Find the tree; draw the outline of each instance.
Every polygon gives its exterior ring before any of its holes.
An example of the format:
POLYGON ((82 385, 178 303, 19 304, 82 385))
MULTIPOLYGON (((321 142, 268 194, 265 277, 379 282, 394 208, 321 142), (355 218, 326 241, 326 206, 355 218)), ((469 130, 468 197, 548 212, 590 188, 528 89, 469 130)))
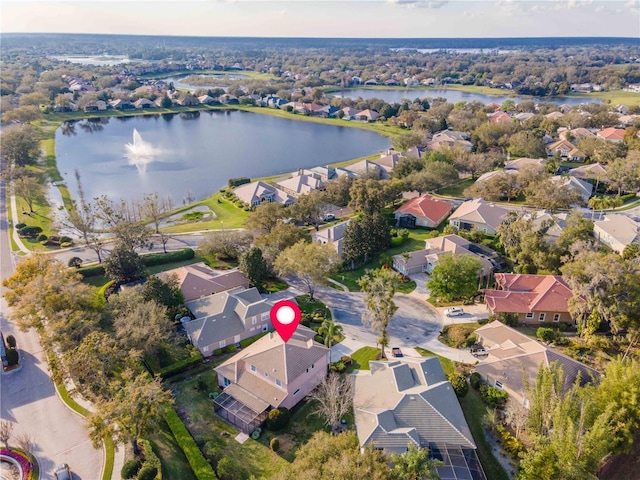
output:
POLYGON ((436 185, 435 192, 442 188, 453 184, 459 181, 459 175, 456 169, 451 163, 442 161, 431 161, 426 163, 423 171, 433 179, 436 185))
POLYGON ((418 172, 424 168, 424 162, 418 158, 411 156, 401 157, 394 168, 392 174, 393 178, 402 179, 409 176, 413 173, 418 172))
POLYGON ((311 301, 314 301, 314 294, 316 286, 320 284, 325 284, 329 275, 336 270, 341 260, 332 246, 327 244, 307 243, 300 241, 299 242, 281 252, 276 259, 274 263, 274 267, 280 276, 292 274, 298 277, 306 287, 311 301))
POLYGON ((143 352, 149 355, 156 354, 162 345, 174 343, 176 338, 172 321, 168 317, 166 307, 153 300, 145 301, 141 286, 136 286, 109 297, 109 309, 113 322, 116 338, 120 341, 123 348, 143 352))
POLYGON ((291 223, 278 223, 268 234, 258 237, 255 241, 255 245, 262 250, 263 256, 268 263, 272 265, 279 253, 291 246, 304 239, 304 231, 291 223))
POLYGON ((387 330, 389 322, 398 308, 393 299, 400 280, 400 275, 394 270, 381 268, 376 270, 369 270, 357 281, 362 290, 366 293, 365 302, 367 307, 367 311, 363 316, 363 323, 371 328, 371 330, 379 335, 377 340, 381 347, 381 357, 385 358, 385 348, 388 344, 388 340, 387 330))
POLYGON ((414 132, 404 134, 400 134, 393 138, 392 142, 394 150, 400 151, 402 152, 407 150, 412 147, 423 145, 425 140, 424 135, 414 132))
POLYGON ((0 138, 0 148, 2 152, 2 156, 15 166, 24 166, 35 163, 40 158, 40 142, 36 131, 31 125, 10 125, 4 129, 0 138))
POLYGON ((442 462, 438 460, 429 458, 429 450, 417 446, 412 442, 410 442, 406 452, 401 454, 395 453, 390 456, 390 460, 393 465, 391 472, 392 477, 397 480, 428 480, 440 478, 435 468, 441 466, 442 462))
POLYGON ((247 478, 247 473, 243 467, 236 461, 230 457, 226 456, 219 460, 217 466, 216 470, 218 478, 222 480, 243 480, 247 478))
POLYGON ((102 253, 104 241, 101 236, 96 227, 98 217, 96 205, 86 200, 79 171, 75 169, 75 176, 78 186, 78 202, 74 201, 71 207, 66 209, 66 215, 61 219, 61 223, 64 228, 72 232, 83 240, 86 246, 95 252, 98 258, 98 263, 102 262, 102 253))
POLYGON ((343 376, 337 373, 333 372, 326 376, 323 380, 311 394, 311 398, 316 402, 316 408, 313 413, 324 418, 326 424, 334 430, 339 428, 341 419, 351 410, 353 398, 353 389, 351 379, 347 376, 343 376))
POLYGON ((139 255, 129 246, 118 241, 104 262, 105 274, 111 279, 119 283, 128 283, 142 277, 145 271, 145 267, 139 255))
POLYGON ((607 168, 606 181, 610 189, 615 190, 619 196, 625 191, 637 191, 640 187, 640 151, 630 151, 625 158, 619 158, 609 164, 607 168))
POLYGON ((324 343, 327 348, 331 348, 334 337, 341 334, 343 329, 334 319, 330 317, 326 317, 319 328, 317 334, 324 336, 324 343))
POLYGON ((304 195, 300 195, 295 203, 290 208, 292 217, 311 225, 314 225, 317 231, 324 215, 326 204, 327 204, 324 192, 318 190, 314 190, 309 193, 304 195))
POLYGON ((147 228, 143 219, 140 214, 141 212, 134 203, 128 202, 124 199, 119 202, 115 202, 107 196, 103 195, 94 200, 96 218, 100 221, 103 227, 107 228, 110 233, 114 234, 118 242, 122 244, 132 251, 138 248, 145 246, 150 232, 147 228))
POLYGON ((142 435, 155 429, 163 414, 165 409, 172 404, 173 400, 170 393, 162 388, 160 378, 151 379, 147 373, 137 373, 130 369, 126 369, 121 376, 121 381, 112 383, 112 396, 107 400, 96 404, 96 411, 88 419, 90 431, 90 436, 96 449, 101 443, 106 435, 111 436, 122 442, 131 442, 135 456, 139 454, 137 439, 142 435))
POLYGON ((347 175, 343 175, 326 183, 325 188, 326 200, 339 207, 344 207, 348 205, 350 199, 349 192, 353 182, 353 178, 347 175))
POLYGON ((172 209, 171 197, 167 197, 163 198, 159 197, 157 193, 145 194, 141 203, 138 204, 139 214, 142 221, 151 224, 155 235, 159 238, 162 245, 164 253, 167 253, 166 249, 166 245, 170 239, 169 235, 160 229, 161 224, 163 219, 168 216, 172 209))
POLYGON ((376 212, 374 215, 364 215, 360 221, 354 220, 349 223, 345 230, 343 241, 343 258, 345 262, 350 262, 353 269, 358 264, 367 262, 376 254, 389 248, 391 244, 390 226, 386 218, 376 212))
POLYGON ((262 251, 256 247, 252 247, 246 254, 241 257, 239 264, 239 268, 247 277, 250 281, 252 285, 260 289, 264 281, 268 276, 268 267, 262 255, 262 251))
POLYGON ((8 442, 11 437, 13 432, 14 426, 13 422, 6 420, 0 420, 0 440, 4 445, 7 450, 8 448, 8 442))
POLYGON ((24 167, 17 166, 19 167, 9 168, 0 174, 5 180, 10 181, 13 188, 13 193, 24 200, 28 205, 30 213, 34 213, 33 206, 35 201, 41 193, 41 188, 38 182, 31 172, 24 167))
POLYGON ((538 208, 546 209, 554 212, 560 209, 567 209, 574 205, 583 205, 585 202, 579 190, 569 185, 560 184, 550 180, 549 178, 542 177, 537 180, 529 183, 524 190, 526 197, 528 203, 538 208))
POLYGON ((355 210, 360 211, 367 215, 371 215, 376 212, 378 212, 386 205, 386 197, 380 181, 371 179, 357 178, 353 183, 350 190, 350 199, 349 206, 355 210))
POLYGON ((236 260, 250 248, 253 238, 249 232, 236 230, 224 230, 213 232, 206 235, 198 245, 198 250, 203 254, 225 260, 236 260))
POLYGON ((504 414, 505 422, 513 428, 516 437, 520 439, 520 434, 528 422, 529 410, 522 405, 519 401, 515 401, 513 397, 509 397, 504 410, 504 414))
POLYGON ((546 151, 544 142, 541 137, 541 136, 532 131, 522 131, 516 133, 509 138, 509 145, 508 150, 514 157, 545 158, 546 156, 546 151))
POLYGON ((180 306, 184 304, 184 295, 180 289, 177 275, 173 274, 161 278, 155 275, 148 278, 143 285, 141 293, 144 301, 154 301, 161 305, 165 306, 172 313, 176 311, 180 306))
POLYGON ((279 203, 269 203, 265 202, 256 207, 249 217, 245 221, 245 225, 249 228, 261 234, 267 234, 283 219, 287 217, 287 211, 283 205, 279 203))
POLYGON ((471 255, 459 255, 447 254, 439 257, 438 263, 434 268, 427 286, 430 289, 433 296, 447 302, 460 299, 469 301, 475 296, 478 290, 478 278, 482 269, 482 264, 477 258, 471 255))
POLYGON ((490 171, 495 167, 495 159, 486 154, 467 152, 462 150, 458 152, 455 152, 454 159, 454 166, 461 172, 470 173, 472 180, 475 180, 479 174, 480 175, 490 171))
POLYGON ((499 201, 505 198, 508 202, 517 197, 520 192, 520 184, 518 180, 518 176, 504 171, 498 171, 498 173, 481 182, 477 182, 470 187, 464 190, 464 194, 471 197, 480 197, 485 200, 490 201, 499 201))
POLYGON ((625 247, 623 251, 623 258, 626 260, 631 260, 640 258, 640 244, 636 243, 633 243, 626 246, 625 247))

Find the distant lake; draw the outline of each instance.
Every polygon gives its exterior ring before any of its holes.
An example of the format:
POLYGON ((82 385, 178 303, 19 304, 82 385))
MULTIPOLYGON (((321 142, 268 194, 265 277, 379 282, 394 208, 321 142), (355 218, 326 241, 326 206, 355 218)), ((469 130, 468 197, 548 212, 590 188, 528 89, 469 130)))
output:
POLYGON ((245 176, 253 178, 291 172, 298 169, 344 161, 376 153, 390 147, 389 139, 370 131, 286 119, 242 111, 209 111, 189 113, 94 119, 65 124, 56 131, 56 152, 58 169, 76 198, 77 186, 73 171, 77 168, 80 172, 86 197, 91 198, 104 194, 114 199, 123 198, 133 199, 152 192, 171 196, 175 205, 179 205, 189 197, 193 200, 205 198, 227 184, 229 178, 245 176), (139 134, 134 139, 134 128, 139 134))
POLYGON ((117 55, 105 55, 85 56, 63 55, 50 56, 59 61, 70 61, 68 62, 84 65, 107 66, 130 63, 129 57, 117 55))
MULTIPOLYGON (((367 89, 361 88, 334 92, 330 94, 338 97, 343 96, 349 98, 356 99, 360 97, 363 99, 378 98, 383 100, 388 103, 400 103, 404 99, 408 99, 412 101, 416 98, 434 98, 441 97, 452 103, 463 101, 469 102, 478 101, 484 104, 495 103, 502 104, 506 99, 511 99, 518 103, 524 100, 532 100, 536 102, 550 102, 558 104, 578 105, 584 103, 588 103, 584 99, 569 97, 536 97, 501 95, 489 95, 449 89, 432 89, 408 88, 403 90, 397 89, 367 89)), ((591 99, 590 102, 595 103, 602 103, 597 99, 591 99)))
POLYGON ((204 78, 218 79, 222 79, 226 78, 230 80, 234 80, 247 78, 247 76, 243 74, 197 74, 192 74, 182 75, 163 78, 161 80, 168 84, 173 83, 175 88, 193 91, 199 89, 222 88, 228 87, 228 85, 220 86, 222 85, 215 85, 213 81, 211 85, 191 85, 181 81, 190 76, 196 76, 204 78))

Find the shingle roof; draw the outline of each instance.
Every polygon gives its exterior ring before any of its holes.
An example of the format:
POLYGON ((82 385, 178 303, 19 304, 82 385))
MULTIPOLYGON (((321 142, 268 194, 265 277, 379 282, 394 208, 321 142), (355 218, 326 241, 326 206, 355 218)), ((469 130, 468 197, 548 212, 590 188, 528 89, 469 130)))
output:
POLYGON ((470 221, 478 223, 483 223, 490 226, 495 229, 501 224, 508 211, 505 209, 492 203, 489 203, 480 198, 476 198, 465 202, 451 215, 450 220, 456 219, 470 221))
POLYGON ((636 243, 640 243, 640 225, 639 223, 624 215, 620 214, 607 214, 604 219, 594 222, 594 227, 608 235, 616 241, 625 246, 635 242, 636 243))
POLYGON ((362 446, 372 442, 378 447, 393 451, 405 451, 408 442, 412 441, 425 448, 431 442, 475 448, 474 441, 454 392, 444 373, 437 357, 422 359, 407 358, 390 362, 370 362, 371 371, 361 371, 354 376, 355 393, 354 400, 357 433, 362 446))
POLYGON ((453 205, 450 203, 436 198, 428 194, 423 195, 412 199, 397 209, 396 209, 394 213, 409 214, 419 217, 424 217, 436 224, 443 220, 446 215, 453 209, 453 205))
POLYGON ((159 277, 165 279, 172 275, 176 276, 178 280, 178 284, 185 298, 185 303, 202 297, 241 286, 247 288, 249 284, 248 280, 240 270, 233 270, 222 273, 215 271, 202 262, 198 263, 166 271, 158 274, 159 277))

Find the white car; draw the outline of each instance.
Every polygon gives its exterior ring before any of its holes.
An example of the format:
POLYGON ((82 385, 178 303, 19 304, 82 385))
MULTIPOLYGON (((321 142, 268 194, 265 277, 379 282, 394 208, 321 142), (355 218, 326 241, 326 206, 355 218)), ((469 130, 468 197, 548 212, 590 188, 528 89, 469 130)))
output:
POLYGON ((460 316, 464 315, 464 311, 463 308, 457 307, 453 307, 445 310, 445 314, 447 317, 460 316))

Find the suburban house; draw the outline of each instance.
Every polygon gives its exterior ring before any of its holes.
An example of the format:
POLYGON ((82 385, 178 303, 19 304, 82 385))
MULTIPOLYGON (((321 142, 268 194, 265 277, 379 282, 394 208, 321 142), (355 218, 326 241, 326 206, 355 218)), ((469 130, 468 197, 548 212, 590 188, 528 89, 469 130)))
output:
POLYGON ((530 112, 522 112, 515 115, 514 118, 520 122, 521 123, 523 123, 532 118, 535 117, 535 114, 530 112))
POLYGON ((344 113, 343 119, 349 120, 354 119, 355 115, 360 111, 351 107, 345 107, 340 110, 344 113))
POLYGON ((401 227, 406 227, 410 228, 419 227, 437 228, 442 222, 447 217, 454 207, 451 203, 436 198, 428 194, 411 199, 406 203, 394 211, 394 213, 397 224, 401 227))
POLYGON ((446 148, 450 149, 455 148, 460 148, 466 151, 472 151, 473 144, 469 141, 470 135, 464 132, 445 130, 434 134, 431 140, 427 144, 427 150, 438 150, 442 148, 446 148))
POLYGON ((178 285, 184 296, 185 303, 201 298, 238 287, 249 288, 249 281, 242 272, 236 269, 220 272, 212 269, 203 262, 193 264, 162 272, 157 275, 162 279, 166 279, 174 275, 178 281, 178 285))
POLYGON ((380 115, 374 110, 366 109, 356 113, 353 117, 354 120, 364 121, 369 122, 374 121, 378 119, 380 115))
POLYGON ((513 169, 496 169, 498 170, 493 170, 485 173, 481 175, 477 178, 475 183, 479 184, 486 181, 494 177, 518 176, 519 170, 513 169))
MULTIPOLYGON (((385 172, 382 166, 375 162, 365 159, 339 170, 345 170, 349 171, 353 175, 364 175, 372 172, 376 174, 381 178, 383 178, 385 172)), ((340 171, 336 168, 336 172, 340 171)))
POLYGON ((507 170, 521 171, 525 169, 533 169, 540 172, 544 171, 546 166, 547 160, 542 158, 531 158, 523 157, 518 159, 507 161, 505 165, 504 169, 507 170))
POLYGON ((623 141, 625 132, 625 130, 612 127, 610 127, 599 131, 596 133, 597 137, 605 140, 618 143, 623 141))
POLYGON ((131 101, 121 99, 117 99, 115 100, 109 101, 109 105, 114 109, 123 110, 129 110, 137 108, 130 102, 131 101))
POLYGON ((588 129, 581 127, 573 129, 567 129, 562 131, 558 130, 559 134, 559 138, 562 140, 568 140, 570 135, 577 140, 580 140, 586 138, 596 138, 596 136, 593 132, 588 129))
POLYGON ((290 195, 262 181, 256 181, 236 187, 233 191, 236 196, 244 203, 251 206, 257 206, 264 202, 269 203, 280 203, 288 206, 294 203, 295 199, 290 195))
POLYGON ((518 318, 518 323, 533 325, 562 322, 574 324, 574 322, 569 312, 568 303, 573 296, 573 292, 561 276, 500 273, 495 273, 497 290, 488 289, 484 291, 486 305, 492 315, 507 314, 515 314, 518 318))
POLYGON ((379 158, 372 161, 377 164, 381 167, 382 177, 383 179, 387 179, 391 177, 393 170, 399 161, 403 158, 399 152, 389 151, 382 154, 379 158))
POLYGON ((523 218, 532 221, 534 231, 538 231, 544 226, 546 230, 544 239, 554 243, 566 227, 566 222, 569 216, 569 214, 565 212, 551 213, 545 210, 540 210, 538 211, 528 211, 524 213, 523 218))
POLYGON ((446 254, 459 255, 471 255, 478 259, 482 265, 482 270, 478 273, 484 277, 500 266, 499 259, 497 255, 486 247, 475 244, 455 234, 443 236, 427 239, 425 243, 425 249, 397 255, 393 256, 393 268, 404 275, 410 275, 416 273, 425 272, 430 274, 438 263, 439 257, 446 254))
POLYGON ((551 112, 543 116, 547 119, 552 120, 558 120, 564 116, 565 115, 561 112, 557 111, 555 112, 551 112))
POLYGON ((370 370, 361 370, 353 375, 354 394, 353 405, 357 435, 362 449, 370 445, 377 449, 382 449, 390 453, 405 453, 410 443, 429 450, 429 455, 444 462, 436 469, 441 479, 460 479, 485 480, 485 475, 476 453, 476 446, 455 393, 444 372, 437 357, 395 359, 389 362, 369 361, 370 370))
POLYGON ((564 378, 563 386, 566 391, 571 388, 579 376, 581 385, 591 382, 599 378, 599 372, 571 358, 561 354, 547 347, 499 321, 494 321, 481 327, 475 331, 479 342, 484 346, 488 355, 476 365, 475 369, 489 385, 502 389, 528 409, 530 403, 526 389, 526 382, 530 385, 534 385, 540 365, 547 367, 554 363, 563 368, 564 378))
POLYGON ((286 193, 295 197, 305 194, 308 194, 314 190, 324 190, 325 186, 320 174, 299 170, 299 171, 293 173, 291 177, 283 180, 277 180, 275 183, 286 193))
POLYGON ((249 434, 264 422, 270 409, 284 407, 291 409, 301 400, 319 385, 327 374, 330 350, 314 340, 315 332, 300 324, 288 342, 284 342, 277 333, 271 332, 245 348, 215 369, 218 376, 218 384, 225 389, 214 401, 214 409, 218 415, 235 425, 244 432, 249 434))
POLYGON ((579 192, 585 204, 587 203, 593 192, 593 185, 589 182, 577 178, 572 176, 566 175, 556 175, 551 178, 551 181, 555 183, 558 188, 563 187, 567 187, 575 189, 579 192))
POLYGON ((133 103, 136 109, 155 108, 156 106, 154 102, 146 98, 140 98, 133 103))
POLYGON ((488 115, 489 121, 491 123, 506 123, 511 122, 513 121, 512 117, 507 114, 507 113, 500 111, 496 111, 495 113, 488 115))
POLYGON ((622 254, 625 247, 633 243, 640 244, 640 224, 629 217, 621 214, 607 214, 604 219, 594 222, 594 235, 598 240, 612 248, 617 253, 622 254))
POLYGON ((571 176, 582 180, 597 179, 605 179, 607 173, 606 169, 601 163, 596 163, 592 164, 585 165, 571 169, 567 173, 571 176))
POLYGON ((201 96, 197 97, 200 104, 209 105, 218 104, 219 102, 214 98, 206 94, 201 96))
POLYGON ((451 225, 464 230, 469 230, 475 228, 485 233, 491 234, 495 234, 497 228, 502 222, 508 211, 505 209, 492 203, 487 202, 480 198, 476 198, 465 202, 450 216, 449 221, 451 225))
POLYGON ((566 158, 570 161, 582 161, 586 158, 585 154, 580 151, 575 145, 567 140, 560 140, 549 144, 545 147, 547 152, 547 156, 553 156, 559 154, 562 158, 566 158))
POLYGON ((352 220, 348 220, 336 224, 329 227, 320 229, 317 231, 312 232, 311 237, 313 243, 329 244, 334 247, 339 256, 342 257, 342 246, 344 234, 348 225, 352 220))
POLYGON ((242 340, 273 329, 270 319, 270 313, 273 303, 263 298, 256 288, 248 288, 238 287, 233 289, 188 302, 184 304, 196 319, 183 324, 188 337, 194 346, 205 356, 210 356, 217 349, 238 343, 242 340))
POLYGON ((100 100, 96 100, 96 101, 89 102, 84 108, 85 112, 94 111, 105 111, 107 108, 107 103, 104 101, 100 100))

